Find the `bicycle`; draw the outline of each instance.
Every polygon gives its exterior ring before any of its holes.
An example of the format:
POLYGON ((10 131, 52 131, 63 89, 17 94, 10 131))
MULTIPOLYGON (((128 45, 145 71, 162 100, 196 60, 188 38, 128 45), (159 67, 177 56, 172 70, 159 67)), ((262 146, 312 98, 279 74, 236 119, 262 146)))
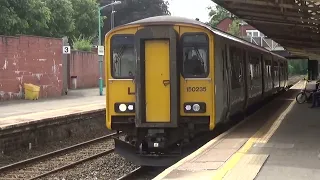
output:
MULTIPOLYGON (((311 102, 312 100, 312 96, 315 91, 316 93, 316 90, 307 90, 306 87, 302 90, 296 95, 296 101, 298 104, 302 104, 306 102, 311 102)), ((318 87, 319 83, 317 80, 316 84, 317 83, 316 87, 318 87)), ((307 82, 310 82, 310 80, 307 80, 307 82)))
POLYGON ((296 101, 298 104, 302 104, 306 102, 310 102, 312 99, 312 95, 314 91, 315 90, 308 90, 304 89, 296 95, 296 101))

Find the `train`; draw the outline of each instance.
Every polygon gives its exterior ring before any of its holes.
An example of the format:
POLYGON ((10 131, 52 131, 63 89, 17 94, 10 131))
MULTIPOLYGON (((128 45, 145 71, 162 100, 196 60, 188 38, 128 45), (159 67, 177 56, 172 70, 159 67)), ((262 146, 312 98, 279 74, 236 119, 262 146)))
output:
POLYGON ((212 131, 220 124, 230 122, 232 116, 238 114, 244 114, 249 108, 283 90, 288 86, 288 64, 287 59, 244 40, 209 26, 199 21, 181 17, 169 16, 156 16, 135 21, 115 28, 108 32, 105 37, 106 118, 106 125, 108 129, 123 132, 125 137, 115 138, 115 150, 122 156, 138 165, 153 166, 164 165, 181 154, 182 148, 188 145, 197 134, 212 131))

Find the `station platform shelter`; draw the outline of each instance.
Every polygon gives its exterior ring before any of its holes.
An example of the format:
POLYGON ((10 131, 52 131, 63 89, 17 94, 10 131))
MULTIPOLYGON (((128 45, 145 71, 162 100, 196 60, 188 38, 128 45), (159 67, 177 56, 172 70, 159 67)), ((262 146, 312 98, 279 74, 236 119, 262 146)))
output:
POLYGON ((310 108, 311 104, 307 103, 301 104, 296 103, 295 97, 307 84, 306 80, 301 80, 287 91, 274 99, 260 109, 238 124, 222 134, 213 139, 191 154, 165 170, 153 179, 156 180, 171 180, 175 179, 188 180, 194 179, 201 180, 217 180, 221 179, 232 180, 262 180, 266 179, 277 180, 319 179, 320 175, 320 108, 310 108))

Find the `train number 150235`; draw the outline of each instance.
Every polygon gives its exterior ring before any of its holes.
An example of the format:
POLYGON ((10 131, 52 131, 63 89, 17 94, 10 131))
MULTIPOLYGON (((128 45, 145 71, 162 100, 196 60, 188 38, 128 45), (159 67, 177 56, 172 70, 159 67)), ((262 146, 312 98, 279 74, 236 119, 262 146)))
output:
POLYGON ((187 88, 187 92, 206 92, 207 88, 206 90, 206 87, 187 87, 186 90, 187 88))

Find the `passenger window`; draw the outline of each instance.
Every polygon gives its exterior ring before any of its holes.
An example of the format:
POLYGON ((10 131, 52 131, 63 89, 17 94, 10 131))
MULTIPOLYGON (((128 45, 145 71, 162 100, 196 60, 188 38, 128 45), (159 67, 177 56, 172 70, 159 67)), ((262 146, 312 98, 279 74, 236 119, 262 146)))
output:
POLYGON ((266 75, 267 77, 271 77, 271 61, 270 60, 266 60, 265 62, 266 66, 266 75))
POLYGON ((230 47, 230 53, 231 71, 231 76, 232 80, 231 83, 232 89, 238 88, 241 87, 241 79, 242 79, 241 75, 242 75, 241 71, 242 67, 241 58, 241 50, 236 48, 237 47, 230 47))
POLYGON ((208 38, 206 35, 193 34, 189 34, 187 35, 183 35, 182 41, 183 49, 183 76, 186 77, 194 78, 207 77, 208 75, 209 65, 208 38))
POLYGON ((250 63, 249 65, 250 69, 250 75, 251 81, 254 77, 253 68, 253 64, 250 63))
POLYGON ((274 76, 277 77, 278 77, 278 63, 277 62, 273 63, 275 64, 274 67, 274 76))
POLYGON ((136 59, 134 51, 134 40, 133 35, 117 35, 112 37, 111 44, 112 73, 113 78, 133 78, 135 74, 135 59, 136 59))
POLYGON ((261 76, 261 66, 260 59, 258 57, 254 56, 249 56, 249 57, 250 66, 251 64, 253 69, 252 72, 253 70, 252 74, 253 72, 252 78, 260 78, 261 76))

